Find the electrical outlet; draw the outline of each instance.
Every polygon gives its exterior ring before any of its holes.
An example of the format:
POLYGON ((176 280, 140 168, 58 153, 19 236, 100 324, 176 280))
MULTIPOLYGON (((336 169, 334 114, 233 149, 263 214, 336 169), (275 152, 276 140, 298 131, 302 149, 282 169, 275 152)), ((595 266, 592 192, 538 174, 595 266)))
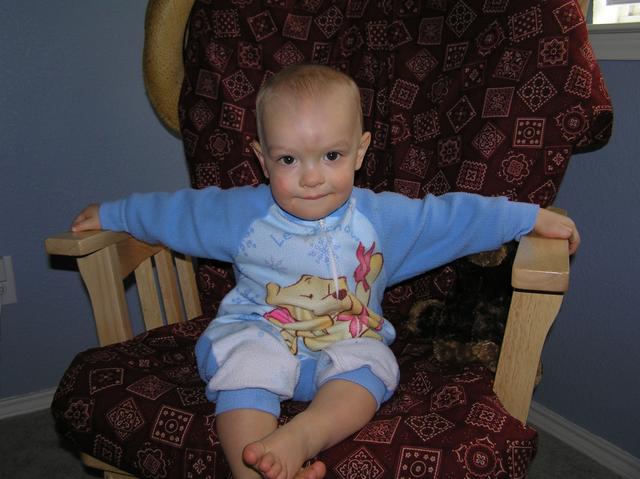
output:
POLYGON ((15 283, 11 258, 10 256, 0 257, 0 302, 4 305, 15 303, 17 303, 15 283))
POLYGON ((2 257, 0 257, 0 283, 5 282, 6 280, 6 269, 4 263, 4 258, 2 257))

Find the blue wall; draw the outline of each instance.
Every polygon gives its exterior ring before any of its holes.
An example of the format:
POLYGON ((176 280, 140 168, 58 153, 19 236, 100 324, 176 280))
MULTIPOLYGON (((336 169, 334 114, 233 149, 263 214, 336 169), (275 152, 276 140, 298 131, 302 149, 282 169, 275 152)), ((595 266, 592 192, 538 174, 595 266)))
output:
MULTIPOLYGON (((145 2, 125 0, 96 0, 45 2, 0 0, 0 255, 12 255, 19 303, 5 306, 0 314, 0 399, 53 388, 76 351, 97 345, 89 303, 77 274, 57 262, 52 265, 43 248, 44 237, 65 230, 78 209, 89 202, 118 197, 133 191, 172 190, 188 183, 181 144, 159 124, 145 97, 141 69, 145 2)), ((640 137, 636 118, 640 109, 640 97, 635 86, 640 76, 640 62, 602 62, 617 113, 613 142, 603 151, 574 157, 557 203, 570 211, 582 229, 584 242, 572 265, 572 286, 544 351, 545 375, 535 399, 553 411, 640 457, 639 422, 636 406, 640 404, 639 363, 640 326, 636 280, 640 269, 638 204, 640 137)))
POLYGON ((0 315, 0 397, 18 395, 53 387, 76 351, 94 346, 96 339, 89 302, 76 273, 52 266, 44 250, 44 238, 67 229, 75 213, 87 203, 117 197, 135 190, 172 190, 189 183, 181 143, 160 125, 146 98, 141 72, 145 2, 125 0, 96 0, 44 2, 0 0, 0 255, 12 255, 18 303, 4 306, 0 315))
POLYGON ((544 377, 534 399, 573 422, 640 457, 640 415, 637 410, 640 403, 640 290, 637 283, 640 270, 640 162, 640 92, 637 86, 640 75, 640 62, 602 61, 601 66, 614 106, 614 133, 608 146, 600 151, 573 157, 556 202, 560 206, 567 209, 580 227, 583 243, 572 263, 570 290, 546 344, 543 355, 544 377))

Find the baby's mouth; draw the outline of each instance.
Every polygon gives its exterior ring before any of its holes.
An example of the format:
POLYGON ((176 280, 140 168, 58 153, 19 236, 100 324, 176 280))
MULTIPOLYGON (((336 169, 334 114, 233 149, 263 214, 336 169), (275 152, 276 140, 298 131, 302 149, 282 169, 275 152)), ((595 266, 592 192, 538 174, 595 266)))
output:
POLYGON ((302 198, 305 200, 316 200, 321 199, 329 195, 327 194, 314 194, 316 195, 311 195, 303 196, 302 198))

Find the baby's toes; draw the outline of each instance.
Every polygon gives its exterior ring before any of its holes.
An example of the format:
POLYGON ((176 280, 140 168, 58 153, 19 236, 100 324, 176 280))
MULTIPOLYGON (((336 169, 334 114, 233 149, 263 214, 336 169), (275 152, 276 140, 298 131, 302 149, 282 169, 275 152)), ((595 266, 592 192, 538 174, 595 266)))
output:
POLYGON ((259 464, 261 460, 264 456, 266 451, 263 444, 259 442, 255 442, 248 445, 244 448, 242 456, 245 463, 250 466, 255 467, 259 464))
POLYGON ((277 479, 282 469, 282 465, 272 453, 266 452, 257 464, 257 469, 268 479, 277 479))

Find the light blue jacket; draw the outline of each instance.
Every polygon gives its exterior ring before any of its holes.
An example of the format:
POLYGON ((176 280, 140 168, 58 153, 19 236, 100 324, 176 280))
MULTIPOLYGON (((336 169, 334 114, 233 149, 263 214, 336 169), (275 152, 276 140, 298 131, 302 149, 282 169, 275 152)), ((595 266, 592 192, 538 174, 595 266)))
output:
POLYGON ((293 353, 318 351, 335 340, 356 337, 371 337, 390 344, 396 336, 393 326, 382 318, 381 301, 387 287, 468 254, 494 249, 531 231, 539 208, 535 205, 463 193, 453 193, 417 200, 393 193, 376 193, 355 187, 349 200, 329 216, 317 221, 302 220, 283 211, 274 201, 267 185, 224 190, 214 187, 198 190, 187 189, 172 193, 135 194, 126 199, 101 204, 100 219, 104 229, 129 232, 137 238, 150 243, 161 243, 179 252, 233 263, 237 284, 221 303, 217 321, 259 320, 275 325, 293 353))

